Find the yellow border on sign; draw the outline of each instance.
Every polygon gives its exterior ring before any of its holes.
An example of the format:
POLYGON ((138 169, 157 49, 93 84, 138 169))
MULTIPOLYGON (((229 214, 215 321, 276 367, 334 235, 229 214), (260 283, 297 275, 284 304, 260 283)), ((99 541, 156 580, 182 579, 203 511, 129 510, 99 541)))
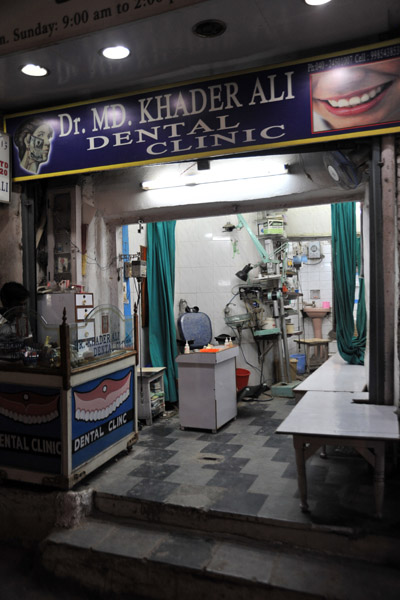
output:
POLYGON ((199 153, 178 155, 173 157, 160 157, 155 160, 151 159, 126 163, 114 164, 104 166, 90 167, 82 169, 77 169, 69 171, 63 171, 25 177, 17 177, 11 181, 18 182, 34 180, 57 176, 87 173, 108 170, 120 169, 137 166, 142 166, 150 164, 171 163, 187 160, 223 155, 238 154, 245 152, 287 147, 324 141, 335 141, 344 139, 366 137, 400 132, 400 125, 395 127, 384 129, 324 137, 316 138, 311 140, 308 138, 264 145, 258 145, 242 147, 238 147, 222 150, 199 153))
MULTIPOLYGON (((17 177, 11 180, 15 182, 28 181, 58 176, 125 168, 150 164, 174 162, 184 159, 188 160, 221 155, 238 154, 242 152, 256 151, 270 149, 294 146, 301 144, 311 144, 323 141, 335 141, 345 139, 365 137, 400 132, 400 126, 349 133, 310 138, 290 140, 286 142, 248 146, 191 154, 155 158, 146 160, 84 168, 38 175, 17 177)), ((166 85, 161 85, 129 92, 104 97, 45 108, 8 114, 3 117, 3 130, 7 134, 6 119, 43 113, 52 111, 130 97, 146 93, 174 88, 185 85, 210 81, 219 81, 230 77, 270 70, 287 66, 302 64, 358 52, 387 47, 400 43, 400 38, 395 38, 388 41, 343 50, 292 61, 287 61, 266 66, 247 69, 173 83, 166 85)))

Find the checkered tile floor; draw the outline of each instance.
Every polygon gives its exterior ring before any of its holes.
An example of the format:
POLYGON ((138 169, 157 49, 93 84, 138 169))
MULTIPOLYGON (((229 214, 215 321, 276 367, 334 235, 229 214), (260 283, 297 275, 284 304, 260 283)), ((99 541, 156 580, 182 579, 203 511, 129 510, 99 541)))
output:
MULTIPOLYGON (((310 514, 303 514, 300 509, 292 436, 276 435, 275 430, 296 403, 292 399, 261 396, 259 401, 239 402, 237 419, 227 424, 216 433, 196 430, 180 430, 179 413, 158 417, 151 426, 144 425, 139 434, 139 440, 130 454, 116 459, 85 480, 85 484, 102 492, 178 505, 295 522, 312 522, 331 525, 352 526, 371 524, 375 527, 372 471, 364 459, 341 448, 328 448, 329 459, 323 459, 317 454, 307 461, 307 474, 310 514)), ((386 481, 384 522, 397 524, 400 489, 398 478, 387 474, 386 481)))

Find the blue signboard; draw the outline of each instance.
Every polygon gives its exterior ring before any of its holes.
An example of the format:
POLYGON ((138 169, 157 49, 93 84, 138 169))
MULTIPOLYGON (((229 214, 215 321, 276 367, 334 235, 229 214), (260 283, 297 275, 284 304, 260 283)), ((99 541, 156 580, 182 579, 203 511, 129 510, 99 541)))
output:
POLYGON ((14 467, 30 471, 43 472, 57 474, 61 474, 61 455, 62 451, 61 434, 60 399, 60 390, 55 389, 6 384, 2 383, 0 387, 0 465, 14 467))
POLYGON ((87 382, 72 389, 72 465, 73 469, 87 461, 125 437, 134 433, 134 381, 133 366, 106 376, 87 382))
POLYGON ((208 79, 116 97, 5 117, 5 130, 13 136, 13 180, 19 181, 72 173, 84 172, 258 150, 380 134, 400 131, 400 41, 393 42, 292 63, 208 79))

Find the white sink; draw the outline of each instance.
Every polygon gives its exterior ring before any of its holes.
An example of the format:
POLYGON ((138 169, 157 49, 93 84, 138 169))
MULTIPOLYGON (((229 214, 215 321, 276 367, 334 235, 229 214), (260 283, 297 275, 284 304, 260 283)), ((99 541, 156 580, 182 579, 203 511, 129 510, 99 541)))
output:
POLYGON ((304 308, 304 311, 308 317, 313 318, 322 318, 326 316, 326 314, 331 310, 327 308, 313 307, 306 307, 308 308, 304 308))

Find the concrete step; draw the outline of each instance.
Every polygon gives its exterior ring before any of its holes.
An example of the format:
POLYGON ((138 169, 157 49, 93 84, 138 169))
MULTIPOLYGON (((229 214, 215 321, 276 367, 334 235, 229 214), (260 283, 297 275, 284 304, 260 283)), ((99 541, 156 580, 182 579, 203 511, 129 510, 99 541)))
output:
POLYGON ((198 600, 222 599, 236 600, 295 599, 328 598, 332 600, 392 600, 397 599, 400 586, 400 573, 398 569, 379 565, 368 565, 363 561, 290 548, 286 545, 233 536, 199 532, 182 528, 114 519, 110 517, 107 521, 90 517, 77 528, 54 530, 41 545, 43 567, 58 577, 74 581, 105 597, 131 598, 138 596, 155 600, 198 600))
POLYGON ((159 502, 101 492, 95 492, 93 500, 95 511, 103 518, 125 518, 139 524, 151 523, 169 527, 200 531, 205 535, 236 535, 244 540, 283 544, 290 548, 296 548, 300 550, 309 550, 340 557, 360 560, 373 563, 400 567, 400 556, 398 550, 400 544, 398 528, 384 527, 379 519, 370 522, 367 529, 363 527, 340 527, 332 525, 324 525, 302 520, 294 521, 286 521, 214 510, 159 502))

